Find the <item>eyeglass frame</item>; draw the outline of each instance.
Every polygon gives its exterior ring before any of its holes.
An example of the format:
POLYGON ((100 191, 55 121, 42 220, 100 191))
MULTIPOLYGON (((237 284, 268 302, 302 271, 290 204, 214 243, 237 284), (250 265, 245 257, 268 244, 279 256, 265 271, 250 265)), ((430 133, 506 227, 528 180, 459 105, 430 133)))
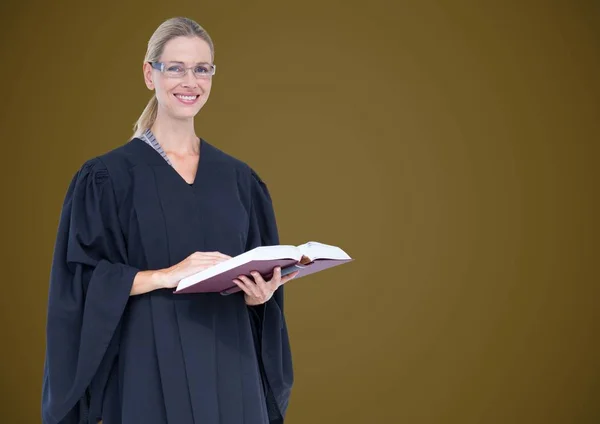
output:
MULTIPOLYGON (((156 62, 148 61, 152 68, 166 75, 165 67, 167 62, 156 62)), ((184 69, 184 73, 182 76, 178 77, 166 76, 172 78, 182 78, 186 76, 189 70, 194 68, 199 65, 197 64, 190 67, 186 67, 182 66, 184 69)), ((212 68, 212 74, 207 74, 206 77, 213 77, 216 73, 216 65, 207 63, 205 64, 208 65, 212 68)), ((192 72, 196 79, 204 78, 204 76, 197 76, 192 72)), ((182 63, 180 62, 172 62, 175 63, 182 63)))

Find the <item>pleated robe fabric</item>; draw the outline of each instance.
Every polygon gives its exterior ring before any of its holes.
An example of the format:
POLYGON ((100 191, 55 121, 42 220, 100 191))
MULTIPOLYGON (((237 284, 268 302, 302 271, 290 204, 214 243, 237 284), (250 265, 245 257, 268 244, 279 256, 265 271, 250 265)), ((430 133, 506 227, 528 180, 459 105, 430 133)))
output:
POLYGON ((292 361, 283 304, 283 287, 279 288, 268 302, 257 307, 246 306, 242 291, 225 297, 219 294, 174 294, 172 289, 162 289, 130 297, 131 287, 137 271, 169 268, 196 251, 217 251, 234 256, 258 246, 280 244, 273 205, 267 186, 250 166, 201 139, 199 164, 194 183, 190 186, 154 149, 139 138, 133 138, 120 147, 85 162, 70 182, 61 212, 50 277, 42 403, 43 424, 74 423, 134 424, 251 424, 282 423, 286 412, 293 382, 292 361))

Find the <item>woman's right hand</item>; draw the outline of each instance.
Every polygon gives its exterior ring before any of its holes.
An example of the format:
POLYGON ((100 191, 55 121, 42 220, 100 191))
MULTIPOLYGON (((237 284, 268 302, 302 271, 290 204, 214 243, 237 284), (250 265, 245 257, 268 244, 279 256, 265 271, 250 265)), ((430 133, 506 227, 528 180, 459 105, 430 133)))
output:
POLYGON ((230 256, 219 252, 213 251, 215 252, 194 252, 182 261, 170 267, 160 271, 161 277, 161 283, 160 284, 161 288, 175 288, 181 279, 211 267, 231 258, 230 256))

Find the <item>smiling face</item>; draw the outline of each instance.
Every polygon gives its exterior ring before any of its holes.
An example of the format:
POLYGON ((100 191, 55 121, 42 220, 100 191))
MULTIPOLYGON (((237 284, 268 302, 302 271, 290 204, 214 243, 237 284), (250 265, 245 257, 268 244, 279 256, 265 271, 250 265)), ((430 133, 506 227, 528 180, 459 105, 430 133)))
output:
POLYGON ((212 82, 212 77, 208 76, 197 78, 194 74, 194 69, 204 69, 213 62, 210 46, 203 39, 196 37, 176 37, 166 43, 162 54, 158 61, 165 64, 165 69, 175 69, 172 65, 180 67, 189 68, 183 77, 172 77, 152 67, 149 63, 144 63, 143 69, 145 82, 148 88, 155 91, 159 106, 159 113, 168 115, 171 119, 182 120, 192 119, 197 114, 207 101, 210 93, 212 82))

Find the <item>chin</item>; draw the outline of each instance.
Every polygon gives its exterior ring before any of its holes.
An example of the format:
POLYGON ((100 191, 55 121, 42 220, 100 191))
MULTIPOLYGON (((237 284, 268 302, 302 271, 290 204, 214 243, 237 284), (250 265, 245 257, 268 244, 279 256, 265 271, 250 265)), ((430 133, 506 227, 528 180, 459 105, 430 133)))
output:
POLYGON ((181 108, 176 108, 178 109, 172 110, 172 117, 176 119, 184 119, 182 120, 193 118, 197 115, 201 108, 186 109, 182 110, 181 108))
POLYGON ((182 107, 178 105, 171 110, 173 117, 182 119, 189 118, 193 117, 199 113, 203 106, 203 104, 199 104, 192 107, 182 107))
POLYGON ((173 117, 176 120, 180 120, 184 121, 192 119, 194 119, 197 113, 196 111, 196 113, 178 114, 174 114, 173 117))

